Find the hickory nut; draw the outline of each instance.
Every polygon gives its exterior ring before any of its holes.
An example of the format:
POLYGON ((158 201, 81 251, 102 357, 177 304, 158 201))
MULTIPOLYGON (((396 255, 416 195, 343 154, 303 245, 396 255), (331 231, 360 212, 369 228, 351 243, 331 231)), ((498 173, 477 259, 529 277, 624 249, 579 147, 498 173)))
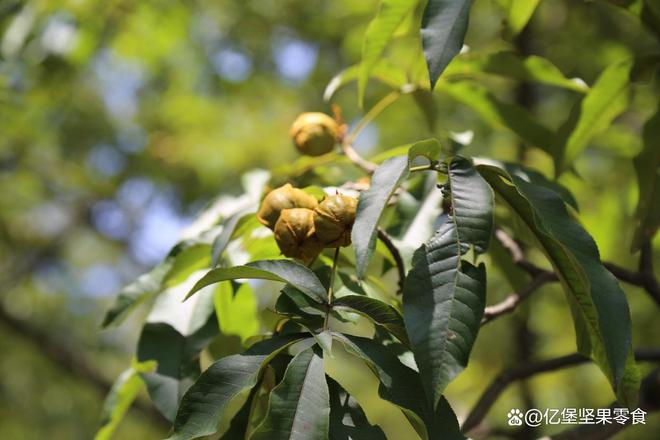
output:
POLYGON ((315 236, 314 221, 314 211, 306 208, 293 208, 282 210, 275 226, 274 233, 276 241, 283 255, 287 257, 299 259, 303 261, 311 261, 320 253, 323 248, 315 236))
POLYGON ((334 247, 347 246, 351 244, 351 231, 355 219, 357 204, 357 199, 354 197, 338 194, 326 198, 317 206, 314 212, 314 223, 317 237, 324 247, 330 248, 334 247))
POLYGON ((339 127, 336 121, 328 115, 318 112, 309 112, 299 115, 291 127, 290 134, 297 149, 303 154, 311 156, 319 156, 331 152, 336 144, 338 139, 339 127))
POLYGON ((293 187, 290 183, 275 189, 268 193, 264 199, 258 212, 257 217, 259 221, 270 229, 274 229, 282 211, 286 209, 297 208, 305 208, 312 210, 319 204, 314 197, 299 189, 293 187))

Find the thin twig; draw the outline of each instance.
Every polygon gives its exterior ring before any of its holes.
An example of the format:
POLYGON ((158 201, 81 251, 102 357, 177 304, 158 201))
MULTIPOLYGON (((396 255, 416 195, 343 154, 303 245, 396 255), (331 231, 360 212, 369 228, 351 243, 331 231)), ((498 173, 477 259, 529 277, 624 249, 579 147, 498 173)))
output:
MULTIPOLYGON (((660 283, 654 273, 653 265, 652 248, 650 243, 646 243, 642 246, 639 265, 639 271, 635 272, 610 262, 603 262, 603 265, 619 280, 635 286, 642 287, 660 307, 660 283)), ((494 234, 503 247, 509 251, 515 264, 533 277, 543 274, 553 274, 553 273, 537 266, 525 259, 520 245, 504 231, 496 227, 494 234)))
POLYGON ((512 293, 499 303, 486 307, 484 313, 481 323, 483 325, 505 314, 511 313, 520 303, 526 299, 533 293, 541 287, 546 284, 557 280, 556 274, 548 272, 543 272, 538 275, 526 286, 520 290, 512 293))
MULTIPOLYGON (((505 370, 498 375, 485 390, 468 416, 462 426, 462 431, 467 433, 479 425, 502 392, 512 383, 516 381, 525 379, 534 375, 567 367, 578 365, 589 362, 591 360, 580 354, 576 353, 560 357, 528 363, 505 370)), ((639 349, 635 350, 635 358, 639 361, 660 361, 660 349, 639 349)))
POLYGON ((404 262, 400 253, 398 249, 389 236, 382 228, 378 228, 378 237, 381 241, 387 248, 392 256, 395 262, 398 272, 399 280, 398 284, 399 288, 397 293, 402 293, 405 277, 405 267, 404 262))
POLYGON ((341 145, 344 153, 349 160, 370 175, 374 173, 378 165, 363 158, 357 152, 348 141, 343 141, 341 145))

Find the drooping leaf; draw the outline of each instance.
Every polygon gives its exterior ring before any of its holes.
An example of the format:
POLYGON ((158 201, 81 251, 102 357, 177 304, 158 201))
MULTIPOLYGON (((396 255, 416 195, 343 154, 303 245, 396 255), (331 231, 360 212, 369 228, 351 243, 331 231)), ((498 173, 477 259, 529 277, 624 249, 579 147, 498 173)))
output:
POLYGON ((496 192, 528 228, 553 266, 567 295, 573 314, 576 330, 578 350, 595 361, 608 378, 621 403, 628 404, 634 401, 636 391, 635 378, 637 374, 634 363, 630 358, 631 348, 631 323, 627 301, 616 279, 601 263, 596 244, 586 231, 570 217, 561 198, 555 193, 545 188, 530 183, 497 167, 479 164, 478 170, 496 192))
POLYGON ((210 271, 195 284, 188 294, 186 298, 190 297, 201 289, 209 285, 223 281, 239 279, 263 279, 288 283, 292 285, 315 300, 322 302, 326 302, 326 290, 316 275, 307 267, 293 261, 292 260, 264 260, 252 262, 245 265, 228 268, 217 268, 210 271))
POLYGON ((165 277, 172 267, 174 263, 173 259, 167 259, 162 263, 153 268, 150 272, 142 275, 135 281, 122 289, 116 298, 114 303, 107 312, 102 323, 102 327, 107 327, 111 325, 117 325, 136 307, 149 297, 158 293, 161 289, 163 281, 165 277))
POLYGON ((372 340, 360 337, 335 333, 334 337, 345 346, 347 350, 365 361, 375 373, 380 380, 379 393, 380 397, 398 406, 422 439, 448 438, 452 440, 465 438, 458 429, 458 423, 453 412, 445 412, 449 405, 442 396, 435 411, 432 410, 426 399, 420 398, 425 393, 418 373, 402 363, 391 350, 372 340))
POLYGON ((200 373, 199 354, 218 332, 218 326, 215 318, 213 302, 213 286, 205 289, 189 302, 182 303, 183 298, 201 274, 197 273, 190 276, 186 282, 163 291, 157 298, 143 328, 138 342, 137 357, 139 361, 156 361, 158 365, 156 371, 142 374, 150 396, 156 407, 168 420, 173 421, 181 397, 200 373))
POLYGON ((164 261, 157 265, 149 272, 140 276, 137 280, 122 289, 117 296, 113 305, 106 314, 102 324, 103 328, 120 324, 131 311, 148 299, 156 295, 167 287, 173 286, 183 281, 196 270, 207 267, 210 260, 210 245, 192 240, 185 240, 174 246, 164 261))
POLYGON ((630 72, 633 65, 633 60, 624 60, 608 67, 599 77, 589 92, 580 103, 578 117, 570 118, 561 130, 567 137, 558 139, 553 157, 555 161, 556 175, 560 174, 571 167, 576 157, 587 147, 594 136, 608 127, 614 118, 620 114, 626 107, 628 102, 630 72))
POLYGON ((199 357, 201 351, 218 333, 218 328, 216 320, 213 315, 207 323, 195 332, 187 336, 182 335, 169 324, 161 323, 146 323, 138 341, 137 359, 142 362, 155 361, 157 365, 156 371, 141 373, 152 401, 161 414, 170 421, 174 420, 179 403, 184 394, 200 374, 199 357))
POLYGON ((631 248, 633 252, 639 250, 643 243, 652 239, 660 225, 660 107, 653 116, 646 122, 643 132, 644 149, 634 160, 634 164, 637 175, 639 194, 636 216, 637 224, 633 239, 631 248))
POLYGON ((461 50, 467 29, 472 0, 428 0, 423 14, 421 31, 423 48, 429 72, 432 89, 437 80, 450 62, 461 50))
POLYGON ((363 411, 358 404, 336 381, 329 377, 326 377, 328 383, 330 404, 330 440, 386 440, 385 433, 377 426, 369 423, 363 411))
POLYGON ((416 1, 410 0, 381 0, 377 14, 371 21, 368 26, 364 37, 362 51, 362 58, 360 66, 358 81, 358 99, 360 103, 364 102, 364 98, 367 84, 370 74, 397 29, 408 15, 412 12, 416 5, 416 1))
POLYGON ((173 433, 168 440, 187 440, 213 434, 217 431, 219 420, 223 415, 232 399, 255 386, 258 380, 261 370, 272 358, 295 342, 302 340, 306 336, 299 334, 289 334, 275 337, 255 344, 245 353, 222 358, 210 366, 197 380, 183 397, 174 422, 173 433))
POLYGON ((359 295, 347 295, 336 299, 333 303, 333 307, 345 307, 367 317, 377 324, 383 327, 405 344, 409 344, 402 316, 399 313, 395 308, 381 301, 367 296, 359 295))
POLYGON ((120 375, 114 383, 103 404, 101 419, 101 426, 95 436, 95 440, 107 440, 111 439, 119 424, 144 385, 143 381, 140 377, 140 373, 144 373, 152 371, 156 368, 156 362, 146 362, 142 363, 136 363, 120 375))
POLYGON ((534 55, 523 58, 515 52, 502 51, 488 54, 470 53, 457 57, 446 69, 443 78, 450 80, 457 78, 478 78, 484 74, 496 75, 520 81, 532 82, 559 87, 582 93, 586 93, 590 89, 582 80, 566 78, 558 68, 548 60, 542 57, 534 55))
POLYGON ((212 245, 212 259, 211 264, 214 266, 218 265, 221 256, 240 224, 250 217, 254 213, 250 212, 240 212, 232 216, 223 224, 223 228, 219 235, 215 239, 212 245))
POLYGON ((488 247, 492 228, 493 195, 491 190, 467 159, 457 156, 451 162, 449 166, 447 195, 451 204, 451 213, 432 239, 417 250, 413 257, 412 267, 404 285, 403 302, 404 318, 411 345, 427 395, 434 409, 446 385, 464 369, 479 328, 485 304, 486 285, 485 266, 476 267, 462 258, 473 247, 476 253, 484 253, 488 247))
POLYGON ((287 368, 284 378, 271 392, 266 416, 262 423, 258 426, 251 438, 255 440, 323 440, 328 438, 330 407, 328 389, 325 376, 322 358, 315 354, 312 346, 296 355, 287 368))
POLYGON ((527 143, 552 154, 555 148, 555 133, 535 120, 522 106, 516 104, 502 102, 484 87, 474 82, 463 81, 455 83, 443 83, 442 90, 458 101, 470 107, 495 128, 506 128, 514 133, 527 143))
POLYGON ((361 194, 358 204, 355 223, 352 230, 352 240, 356 256, 356 270, 358 278, 363 278, 368 264, 376 243, 378 223, 389 200, 394 192, 408 176, 410 164, 415 157, 424 156, 430 160, 437 161, 441 153, 441 147, 436 139, 427 139, 406 146, 402 149, 408 152, 407 156, 395 156, 384 161, 376 170, 373 176, 370 188, 361 194))
POLYGON ((356 215, 356 219, 351 233, 356 255, 356 270, 358 278, 364 278, 368 262, 375 247, 378 223, 389 200, 396 189, 406 178, 409 172, 408 158, 404 156, 398 156, 389 159, 384 162, 376 169, 369 189, 360 194, 356 215))

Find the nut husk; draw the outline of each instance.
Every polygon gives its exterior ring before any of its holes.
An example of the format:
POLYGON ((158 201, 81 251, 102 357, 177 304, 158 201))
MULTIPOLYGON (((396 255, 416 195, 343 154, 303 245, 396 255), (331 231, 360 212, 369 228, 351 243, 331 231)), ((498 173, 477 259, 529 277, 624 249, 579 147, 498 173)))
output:
POLYGON ((341 194, 337 194, 325 198, 317 207, 314 212, 314 220, 316 235, 321 243, 326 247, 334 247, 347 246, 351 244, 351 231, 355 219, 357 204, 357 198, 341 194))
POLYGON ((300 114, 292 125, 290 133, 296 148, 303 154, 311 156, 319 156, 331 152, 338 141, 339 127, 336 121, 331 117, 323 113, 317 112, 308 112, 300 114))
POLYGON ((310 261, 316 257, 323 249, 322 245, 315 236, 314 221, 314 211, 306 208, 283 209, 275 226, 274 233, 276 241, 283 255, 287 257, 300 259, 306 262, 310 261))
POLYGON ((282 210, 294 208, 306 208, 312 210, 318 205, 316 198, 297 188, 293 188, 291 184, 286 184, 273 190, 266 195, 257 214, 258 220, 270 229, 274 229, 282 210))

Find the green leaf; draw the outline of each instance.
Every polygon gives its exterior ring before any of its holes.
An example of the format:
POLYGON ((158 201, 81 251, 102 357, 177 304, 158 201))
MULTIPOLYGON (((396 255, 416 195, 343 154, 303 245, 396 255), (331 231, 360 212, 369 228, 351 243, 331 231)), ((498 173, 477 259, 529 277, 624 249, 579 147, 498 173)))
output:
POLYGON ((403 364, 390 349, 370 339, 354 336, 334 333, 334 337, 345 346, 347 350, 365 361, 378 377, 380 382, 379 391, 380 397, 399 407, 422 439, 436 439, 440 438, 459 439, 464 439, 458 428, 458 423, 453 412, 446 411, 450 406, 442 396, 435 411, 432 410, 425 399, 419 397, 424 395, 424 389, 418 373, 403 364))
POLYGON ((486 54, 474 54, 470 53, 457 57, 446 69, 443 78, 449 79, 465 77, 474 77, 478 79, 481 73, 496 75, 520 81, 533 82, 559 87, 582 93, 586 93, 590 89, 585 83, 579 80, 566 78, 557 67, 545 58, 533 55, 523 59, 516 52, 503 51, 486 54))
POLYGON ((204 269, 209 267, 211 263, 211 246, 205 243, 191 242, 175 256, 173 265, 171 269, 167 274, 163 282, 164 287, 174 286, 183 282, 193 273, 198 270, 204 269))
POLYGON ((589 92, 580 103, 578 117, 569 118, 566 124, 561 128, 561 132, 566 134, 565 138, 559 139, 553 155, 555 162, 556 174, 558 175, 570 168, 573 164, 576 157, 587 147, 594 136, 607 128, 615 117, 625 110, 629 97, 629 78, 633 63, 633 59, 616 63, 608 67, 599 77, 589 92))
POLYGON ((352 231, 352 240, 356 256, 356 270, 358 278, 363 278, 368 264, 375 247, 376 241, 378 224, 382 216, 387 203, 394 192, 409 175, 409 169, 411 161, 419 156, 424 156, 431 161, 437 161, 441 154, 442 148, 436 139, 427 139, 400 148, 408 153, 407 157, 402 155, 393 157, 386 160, 376 169, 369 189, 360 194, 356 215, 356 219, 352 231))
POLYGON ((271 391, 267 414, 265 418, 255 431, 251 438, 255 440, 323 440, 328 438, 330 408, 328 387, 326 382, 322 358, 315 354, 312 346, 296 355, 287 368, 284 379, 271 391))
POLYGON ((447 195, 450 201, 452 213, 430 241, 418 249, 413 256, 412 268, 406 278, 403 295, 404 320, 413 351, 428 398, 435 408, 445 387, 465 368, 479 328, 485 304, 486 284, 485 265, 476 267, 461 258, 473 247, 476 253, 483 253, 488 248, 492 227, 493 193, 467 159, 457 156, 451 162, 449 167, 447 195))
POLYGON ((95 440, 107 440, 111 439, 119 424, 144 385, 144 383, 140 377, 140 373, 145 373, 155 370, 156 366, 156 362, 145 362, 143 363, 136 363, 120 375, 113 385, 106 398, 103 405, 101 419, 101 427, 95 436, 95 440))
POLYGON ((228 268, 217 268, 211 270, 195 284, 188 294, 186 298, 189 298, 201 289, 209 285, 223 281, 239 279, 263 279, 288 283, 295 287, 316 301, 326 302, 326 290, 316 275, 309 269, 305 266, 290 260, 262 260, 249 263, 243 266, 239 266, 228 268))
POLYGON ((448 94, 454 99, 470 107, 475 111, 487 122, 495 128, 505 128, 513 132, 530 145, 537 147, 551 154, 555 151, 555 133, 535 120, 524 108, 516 104, 502 102, 498 99, 484 87, 474 82, 462 81, 455 83, 443 83, 442 90, 448 94))
POLYGON ((369 423, 363 411, 358 404, 336 381, 329 377, 326 377, 328 383, 330 404, 330 440, 387 440, 385 435, 380 427, 369 423))
POLYGON ((358 278, 363 278, 369 261, 374 249, 376 242, 378 223, 390 198, 398 186, 408 177, 409 164, 407 156, 398 156, 386 160, 376 170, 373 176, 370 188, 360 194, 355 221, 352 231, 352 241, 356 256, 356 270, 358 278))
POLYGON ((221 256, 237 230, 241 224, 255 214, 252 212, 240 212, 230 217, 223 225, 222 231, 220 233, 215 239, 212 245, 212 259, 211 264, 214 266, 218 265, 221 256))
POLYGON ((595 361, 608 378, 621 403, 628 404, 634 400, 637 389, 635 377, 637 373, 633 361, 629 359, 631 351, 631 322, 627 301, 616 279, 601 263, 596 244, 586 231, 570 217, 561 198, 555 193, 543 187, 531 184, 516 176, 511 176, 505 170, 492 166, 480 165, 476 168, 501 198, 529 229, 540 247, 553 266, 567 295, 573 314, 576 330, 578 350, 595 361))
POLYGON ((346 307, 370 319, 375 323, 383 327, 405 344, 409 345, 404 323, 401 315, 394 307, 376 299, 361 295, 347 295, 336 299, 333 303, 333 307, 346 307))
POLYGON ((213 434, 217 431, 219 422, 231 401, 240 394, 251 389, 256 385, 262 369, 271 359, 294 343, 301 340, 306 336, 299 334, 289 334, 275 337, 255 344, 245 353, 222 358, 210 366, 197 380, 183 397, 174 422, 173 433, 168 440, 187 440, 213 434))
POLYGON ((426 120, 426 122, 430 132, 434 132, 438 115, 438 110, 431 91, 424 89, 418 89, 412 92, 412 96, 417 106, 422 112, 426 120))
POLYGON ((214 302, 216 315, 221 333, 225 335, 238 335, 244 343, 249 338, 258 334, 260 329, 260 324, 257 307, 258 303, 253 291, 249 283, 244 283, 239 286, 235 292, 230 282, 223 282, 215 289, 214 296, 214 302))
POLYGON ((116 298, 114 303, 106 313, 102 325, 105 328, 111 325, 115 326, 121 323, 129 313, 148 298, 156 294, 161 290, 163 282, 167 274, 174 265, 174 259, 167 259, 155 267, 149 272, 140 276, 137 280, 122 289, 116 298))
POLYGON ((397 29, 408 15, 414 10, 417 2, 412 0, 381 0, 377 14, 371 21, 368 26, 364 37, 362 51, 362 58, 360 66, 358 81, 358 98, 360 103, 364 102, 367 83, 372 70, 380 58, 385 48, 397 29))
POLYGON ((632 252, 637 252, 645 241, 650 241, 656 233, 660 224, 660 107, 653 116, 646 122, 643 132, 644 149, 634 160, 634 166, 636 171, 639 188, 639 195, 637 208, 635 216, 637 223, 632 243, 632 252))
POLYGON ((509 0, 500 3, 505 3, 504 5, 506 12, 506 19, 509 30, 512 36, 519 34, 527 24, 537 7, 540 0, 509 0))
MULTIPOLYGON (((370 77, 374 78, 387 85, 393 89, 398 90, 408 83, 405 73, 402 69, 387 62, 387 60, 381 59, 371 68, 370 77)), ((323 96, 324 101, 330 101, 338 90, 344 86, 354 81, 357 81, 360 73, 360 64, 349 67, 332 78, 326 87, 323 96)))
POLYGON ((199 360, 200 353, 218 333, 217 321, 213 315, 204 325, 193 334, 185 336, 174 329, 171 325, 162 323, 148 323, 143 327, 138 344, 137 355, 138 360, 142 362, 153 361, 157 363, 156 371, 141 374, 154 405, 168 420, 173 421, 178 407, 182 397, 200 373, 199 360))
POLYGON ((426 7, 423 14, 421 30, 422 42, 432 88, 434 87, 437 80, 450 62, 461 50, 467 29, 472 0, 428 0, 426 7))

